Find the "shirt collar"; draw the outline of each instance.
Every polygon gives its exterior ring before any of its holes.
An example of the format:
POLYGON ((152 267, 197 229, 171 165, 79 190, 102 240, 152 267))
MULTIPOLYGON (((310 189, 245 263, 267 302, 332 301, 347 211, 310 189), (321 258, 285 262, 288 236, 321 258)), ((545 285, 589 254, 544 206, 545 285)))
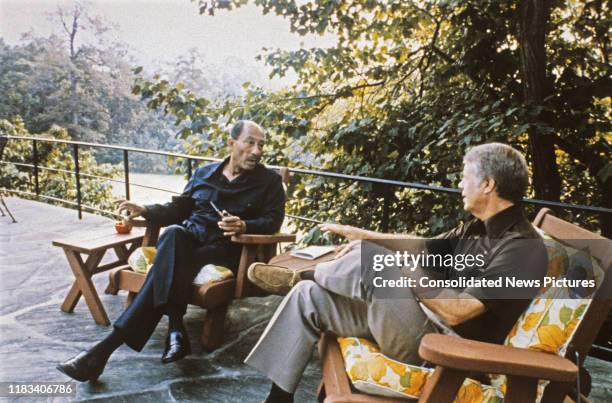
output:
MULTIPOLYGON (((218 174, 222 175, 222 170, 230 160, 229 156, 224 159, 224 160, 217 163, 216 162, 217 166, 213 166, 213 168, 209 170, 205 176, 205 179, 208 178, 214 174, 218 174)), ((244 172, 241 175, 234 179, 233 183, 241 183, 247 180, 247 179, 254 171, 258 170, 261 165, 260 163, 257 163, 256 167, 250 171, 244 172)))
POLYGON ((515 204, 501 211, 484 221, 484 225, 487 236, 491 239, 498 239, 502 237, 504 233, 508 231, 511 226, 512 226, 520 220, 524 218, 522 207, 518 204, 515 204))
POLYGON ((222 161, 213 163, 206 167, 210 169, 205 169, 203 173, 202 179, 207 179, 211 177, 214 174, 221 170, 224 165, 228 160, 229 162, 229 156, 222 161))

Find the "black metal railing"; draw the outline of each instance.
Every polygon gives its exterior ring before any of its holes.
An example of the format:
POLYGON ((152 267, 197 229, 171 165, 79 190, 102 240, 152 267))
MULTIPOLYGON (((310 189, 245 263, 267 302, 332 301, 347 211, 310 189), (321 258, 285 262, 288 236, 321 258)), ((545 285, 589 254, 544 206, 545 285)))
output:
MULTIPOLYGON (((130 147, 65 140, 43 138, 27 136, 0 136, 12 140, 23 140, 32 141, 32 164, 20 163, 8 161, 0 161, 0 163, 34 168, 35 193, 27 192, 11 189, 6 190, 10 192, 43 198, 66 203, 77 207, 78 215, 82 219, 82 209, 86 209, 110 215, 117 215, 113 212, 102 210, 82 203, 81 177, 95 178, 120 183, 124 183, 126 199, 130 200, 130 187, 134 186, 176 194, 178 193, 171 190, 130 182, 129 157, 130 153, 141 153, 186 159, 188 177, 192 177, 193 161, 221 161, 217 158, 203 157, 186 154, 161 151, 130 147), (80 172, 79 159, 79 153, 80 147, 88 147, 121 150, 123 154, 123 180, 80 172), (39 170, 46 170, 66 173, 74 175, 76 188, 76 202, 40 194, 39 170), (39 166, 38 145, 40 141, 72 145, 75 167, 75 171, 39 166)), ((383 187, 383 214, 381 226, 383 231, 388 231, 391 199, 393 188, 406 188, 453 194, 461 193, 460 189, 429 185, 418 183, 376 178, 299 168, 289 168, 290 173, 305 175, 313 175, 321 177, 375 184, 383 187)), ((584 212, 592 214, 612 214, 612 209, 608 208, 573 204, 534 199, 524 199, 524 203, 541 206, 584 212)), ((320 222, 309 218, 292 215, 286 215, 292 218, 312 222, 320 222)), ((270 168, 277 169, 282 167, 269 165, 270 168)))

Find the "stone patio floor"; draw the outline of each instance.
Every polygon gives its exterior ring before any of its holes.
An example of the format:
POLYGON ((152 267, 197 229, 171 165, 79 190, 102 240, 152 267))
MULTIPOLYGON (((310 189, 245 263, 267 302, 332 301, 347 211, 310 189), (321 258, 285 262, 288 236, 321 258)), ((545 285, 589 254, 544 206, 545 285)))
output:
MULTIPOLYGON (((76 211, 43 203, 7 197, 6 202, 19 223, 13 224, 8 217, 0 217, 0 381, 49 381, 64 382, 69 379, 54 368, 58 363, 89 347, 109 331, 108 327, 96 325, 82 299, 72 314, 61 312, 59 307, 74 279, 61 249, 51 245, 52 239, 65 237, 73 232, 107 228, 112 231, 112 220, 85 213, 83 219, 78 221, 76 211)), ((77 384, 76 401, 140 402, 191 401, 220 402, 258 402, 264 398, 269 388, 267 379, 242 362, 259 337, 280 301, 281 297, 271 296, 264 298, 249 298, 233 302, 226 321, 228 332, 227 342, 215 352, 208 354, 202 350, 197 341, 205 311, 196 307, 190 307, 185 320, 192 343, 192 355, 176 363, 164 365, 159 362, 168 325, 164 318, 143 351, 139 354, 123 345, 112 357, 98 382, 77 384)), ((612 401, 612 363, 589 358, 586 365, 594 379, 590 398, 597 402, 612 401)), ((296 402, 313 402, 320 375, 319 362, 315 354, 305 373, 296 396, 296 402)), ((122 311, 125 295, 113 296, 102 293, 108 283, 106 272, 94 276, 96 287, 112 322, 122 311)), ((37 399, 62 402, 67 399, 37 399)), ((20 397, 19 401, 36 401, 20 397)))

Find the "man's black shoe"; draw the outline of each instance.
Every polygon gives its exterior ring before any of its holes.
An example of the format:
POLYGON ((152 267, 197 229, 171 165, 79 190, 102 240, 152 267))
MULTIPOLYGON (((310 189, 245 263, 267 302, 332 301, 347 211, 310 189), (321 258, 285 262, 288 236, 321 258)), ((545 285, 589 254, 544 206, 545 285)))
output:
POLYGON ((166 339, 166 343, 165 350, 162 357, 162 363, 168 363, 180 360, 191 353, 189 339, 185 331, 170 331, 166 339))
POLYGON ((101 358, 89 353, 88 351, 83 351, 76 356, 62 363, 57 365, 57 369, 68 376, 80 382, 91 381, 95 381, 102 374, 108 358, 101 358))

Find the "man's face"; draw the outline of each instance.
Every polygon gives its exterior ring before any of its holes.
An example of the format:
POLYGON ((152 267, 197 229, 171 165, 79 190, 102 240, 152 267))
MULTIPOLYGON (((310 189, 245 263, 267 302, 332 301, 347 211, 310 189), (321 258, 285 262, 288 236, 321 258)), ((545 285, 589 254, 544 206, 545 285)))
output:
POLYGON ((464 209, 465 210, 473 213, 478 210, 481 206, 486 205, 487 195, 484 191, 486 185, 486 181, 480 179, 478 173, 478 169, 475 163, 466 163, 464 165, 462 177, 459 187, 462 191, 461 193, 463 197, 464 209))
POLYGON ((253 170, 262 157, 265 138, 265 134, 254 125, 245 124, 243 130, 238 139, 230 138, 228 143, 230 151, 230 156, 235 166, 243 170, 253 170))

